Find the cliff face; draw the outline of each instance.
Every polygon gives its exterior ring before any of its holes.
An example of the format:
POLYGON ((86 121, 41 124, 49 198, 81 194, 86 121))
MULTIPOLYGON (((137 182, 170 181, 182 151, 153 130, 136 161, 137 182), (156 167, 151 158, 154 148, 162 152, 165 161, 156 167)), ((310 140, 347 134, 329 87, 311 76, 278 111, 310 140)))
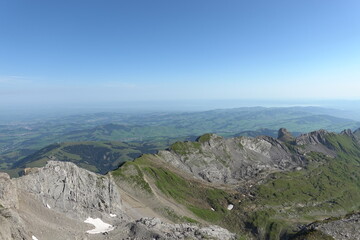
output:
POLYGON ((356 140, 360 143, 360 128, 355 131, 354 132, 353 134, 356 140))
POLYGON ((32 194, 46 206, 71 214, 75 213, 83 217, 98 211, 110 214, 116 214, 121 208, 121 199, 114 183, 110 178, 93 173, 78 167, 74 164, 69 162, 65 162, 49 161, 47 165, 40 169, 35 169, 28 174, 20 178, 14 179, 16 185, 19 190, 32 194))
POLYGON ((86 229, 92 228, 83 222, 88 216, 103 218, 112 214, 123 216, 121 209, 121 200, 120 195, 113 181, 108 176, 101 176, 78 167, 74 163, 50 161, 44 168, 29 169, 28 174, 22 177, 15 179, 11 179, 6 173, 0 173, 0 239, 32 239, 34 235, 39 239, 57 239, 64 238, 72 239, 76 237, 82 239, 86 238, 86 229))
POLYGON ((306 239, 306 235, 315 231, 320 232, 324 235, 332 238, 338 240, 360 240, 360 213, 355 214, 351 214, 339 219, 335 220, 328 219, 321 222, 312 223, 304 228, 303 231, 304 232, 303 236, 296 238, 296 240, 306 239))
POLYGON ((14 182, 10 180, 10 178, 8 174, 0 172, 0 208, 18 208, 18 204, 17 191, 16 186, 14 182))
POLYGON ((295 139, 295 145, 300 146, 302 146, 302 153, 308 153, 312 151, 315 152, 319 152, 332 157, 335 157, 336 155, 335 149, 333 147, 327 139, 327 136, 333 133, 330 133, 325 130, 317 130, 319 131, 314 131, 309 133, 303 134, 296 138, 295 139))
POLYGON ((263 136, 254 138, 248 137, 240 137, 227 139, 211 134, 200 137, 197 142, 174 143, 168 151, 159 151, 158 157, 178 168, 209 182, 220 183, 236 183, 243 180, 252 180, 261 178, 274 171, 290 170, 295 168, 304 166, 306 164, 303 159, 303 156, 292 151, 286 143, 271 137, 263 136))
POLYGON ((27 235, 23 228, 23 224, 17 212, 19 205, 18 196, 16 186, 12 180, 11 182, 9 175, 5 173, 0 173, 0 239, 8 240, 15 239, 26 239, 27 235))
POLYGON ((290 132, 286 131, 288 130, 284 128, 280 128, 278 132, 278 138, 280 141, 287 142, 292 142, 294 141, 294 137, 292 136, 290 132))

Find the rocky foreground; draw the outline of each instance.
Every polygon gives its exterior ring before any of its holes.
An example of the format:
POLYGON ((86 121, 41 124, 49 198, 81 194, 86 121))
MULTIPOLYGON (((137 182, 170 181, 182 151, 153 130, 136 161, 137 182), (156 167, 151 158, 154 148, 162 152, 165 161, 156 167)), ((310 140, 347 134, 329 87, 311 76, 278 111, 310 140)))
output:
POLYGON ((10 179, 6 173, 0 173, 0 239, 6 240, 15 239, 37 239, 42 240, 49 239, 202 239, 206 238, 221 239, 234 239, 235 235, 225 229, 215 226, 202 227, 192 224, 176 224, 166 223, 156 218, 150 218, 132 219, 122 207, 122 200, 120 192, 110 175, 102 176, 77 167, 74 163, 67 162, 49 161, 45 167, 32 170, 26 175, 16 179, 10 179), (106 223, 112 225, 111 231, 101 231, 95 234, 86 233, 95 227, 84 222, 89 217, 97 218, 106 223))

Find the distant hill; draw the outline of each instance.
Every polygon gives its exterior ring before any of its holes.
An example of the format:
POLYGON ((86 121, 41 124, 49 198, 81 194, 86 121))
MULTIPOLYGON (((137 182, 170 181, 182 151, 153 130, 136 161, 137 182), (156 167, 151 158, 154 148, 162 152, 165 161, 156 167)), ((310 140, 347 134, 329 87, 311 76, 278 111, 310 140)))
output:
MULTIPOLYGON (((250 131, 252 130, 244 131, 243 131, 237 134, 234 134, 234 137, 243 136, 253 137, 262 136, 268 136, 276 138, 278 135, 278 130, 267 129, 265 128, 266 129, 261 129, 250 131)), ((302 133, 298 132, 292 132, 291 134, 294 136, 298 136, 302 133)))
POLYGON ((360 127, 360 123, 352 120, 321 114, 317 114, 313 108, 246 108, 223 110, 216 110, 204 112, 184 113, 160 113, 139 117, 130 122, 122 123, 114 122, 89 128, 69 131, 56 135, 56 138, 60 141, 122 141, 126 142, 161 141, 172 138, 183 138, 201 135, 205 133, 210 132, 229 137, 252 131, 259 132, 253 134, 260 134, 269 135, 270 131, 277 133, 278 128, 284 127, 296 135, 302 133, 322 129, 330 131, 340 132, 344 129, 355 129, 360 127), (269 131, 262 131, 267 128, 269 131))
POLYGON ((52 144, 32 154, 13 164, 11 172, 14 177, 25 168, 38 167, 45 166, 46 162, 50 160, 65 161, 69 161, 75 163, 81 167, 94 172, 103 174, 118 167, 122 163, 138 157, 143 153, 153 153, 156 151, 153 145, 143 144, 115 142, 68 142, 66 143, 52 144))
POLYGON ((176 141, 193 140, 198 136, 210 132, 226 137, 231 137, 240 135, 253 136, 266 135, 275 136, 279 128, 286 128, 295 135, 320 129, 324 129, 330 131, 339 132, 344 129, 355 129, 360 127, 360 122, 339 117, 342 111, 315 107, 264 108, 264 107, 247 108, 223 109, 200 112, 165 113, 161 112, 155 113, 139 113, 135 114, 117 113, 105 113, 76 115, 52 120, 27 123, 23 123, 0 126, 0 170, 9 169, 13 163, 53 143, 62 142, 105 141, 115 141, 154 145, 154 149, 163 149, 176 141), (337 117, 330 115, 334 113, 337 117))

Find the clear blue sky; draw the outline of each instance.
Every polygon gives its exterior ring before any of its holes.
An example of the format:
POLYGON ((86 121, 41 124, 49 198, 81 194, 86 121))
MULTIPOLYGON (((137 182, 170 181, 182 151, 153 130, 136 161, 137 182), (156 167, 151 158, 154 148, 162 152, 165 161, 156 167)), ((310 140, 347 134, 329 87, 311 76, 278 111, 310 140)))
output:
POLYGON ((212 99, 360 99, 360 0, 354 0, 230 0, 162 0, 118 0, 114 1, 94 0, 0 0, 0 105, 22 104, 89 103, 96 102, 212 99))

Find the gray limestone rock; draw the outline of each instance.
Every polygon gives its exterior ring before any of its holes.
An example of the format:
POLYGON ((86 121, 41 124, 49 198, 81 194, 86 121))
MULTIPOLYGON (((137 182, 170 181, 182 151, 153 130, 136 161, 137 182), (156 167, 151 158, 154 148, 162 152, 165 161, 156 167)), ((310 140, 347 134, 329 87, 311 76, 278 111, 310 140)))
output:
POLYGON ((351 129, 345 129, 339 134, 344 135, 354 138, 355 136, 354 137, 353 133, 351 129))
POLYGON ((18 189, 32 194, 46 206, 73 215, 84 217, 89 216, 98 212, 110 213, 117 214, 121 208, 121 200, 115 184, 110 178, 110 176, 104 176, 93 173, 78 167, 74 163, 67 162, 49 161, 46 166, 35 171, 31 171, 28 175, 15 179, 16 184, 18 189))
POLYGON ((356 130, 355 130, 353 134, 358 143, 360 143, 360 128, 356 130))
POLYGON ((317 130, 319 131, 314 131, 309 133, 303 134, 296 138, 296 140, 295 140, 297 145, 317 145, 319 144, 328 145, 328 143, 325 137, 325 136, 330 133, 325 130, 317 130))
POLYGON ((172 224, 164 223, 156 218, 143 218, 131 224, 130 231, 131 232, 130 237, 137 239, 179 239, 209 239, 234 240, 236 239, 236 235, 223 228, 216 226, 200 227, 196 225, 190 224, 172 224))
POLYGON ((313 223, 306 227, 306 229, 315 229, 324 233, 332 237, 337 240, 360 240, 360 213, 356 213, 358 214, 353 214, 345 217, 345 218, 339 220, 335 220, 331 221, 331 220, 318 223, 313 223))
POLYGON ((19 239, 28 239, 28 235, 24 229, 22 221, 20 217, 17 212, 19 205, 17 190, 16 186, 7 173, 0 173, 0 239, 6 240, 19 239))
POLYGON ((333 134, 335 133, 330 133, 325 130, 317 130, 319 131, 314 131, 309 133, 303 134, 299 136, 295 139, 295 144, 303 147, 302 153, 305 154, 312 151, 317 152, 319 152, 331 157, 335 157, 336 155, 335 150, 327 140, 326 137, 329 134, 333 134))
POLYGON ((242 180, 252 180, 260 178, 271 172, 275 171, 290 170, 305 164, 301 156, 292 153, 290 149, 282 142, 271 137, 262 136, 254 138, 248 137, 239 137, 226 139, 213 134, 208 136, 207 141, 189 142, 181 143, 180 151, 175 148, 159 152, 157 156, 163 160, 170 163, 177 168, 187 172, 195 176, 208 182, 234 184, 242 180))
POLYGON ((5 173, 0 173, 0 208, 16 208, 18 207, 17 190, 15 184, 10 179, 9 175, 5 173))

